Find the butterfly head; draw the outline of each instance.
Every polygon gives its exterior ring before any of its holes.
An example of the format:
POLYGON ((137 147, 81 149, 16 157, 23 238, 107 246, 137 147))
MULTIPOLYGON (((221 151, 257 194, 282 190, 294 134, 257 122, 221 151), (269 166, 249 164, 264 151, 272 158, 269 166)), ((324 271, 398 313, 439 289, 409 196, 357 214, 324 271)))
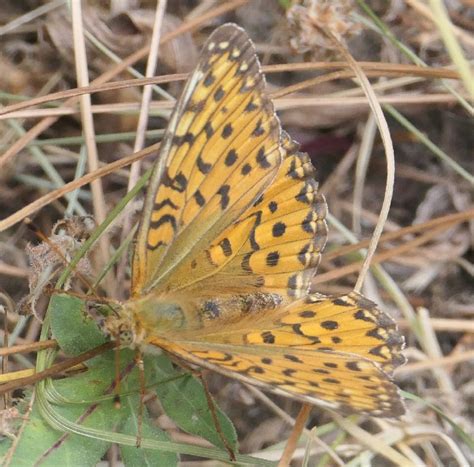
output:
POLYGON ((109 335, 111 339, 119 343, 120 347, 135 348, 140 344, 141 339, 137 331, 136 323, 133 317, 133 315, 128 312, 126 304, 121 304, 113 308, 114 312, 108 316, 99 323, 105 334, 109 335))

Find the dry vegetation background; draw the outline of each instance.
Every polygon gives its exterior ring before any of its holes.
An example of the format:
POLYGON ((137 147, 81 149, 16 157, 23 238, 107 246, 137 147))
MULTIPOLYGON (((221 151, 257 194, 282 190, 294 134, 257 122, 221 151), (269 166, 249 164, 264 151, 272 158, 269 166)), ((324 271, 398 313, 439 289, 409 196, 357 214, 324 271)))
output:
MULTIPOLYGON (((399 421, 353 419, 342 427, 334 426, 311 443, 310 465, 364 464, 393 465, 404 459, 407 465, 467 465, 474 461, 464 433, 472 433, 474 400, 473 251, 473 159, 472 83, 468 67, 474 51, 474 4, 471 0, 444 1, 450 22, 443 24, 438 8, 441 2, 407 0, 350 2, 301 2, 295 10, 293 2, 270 0, 236 1, 169 1, 162 21, 161 36, 164 40, 154 76, 167 75, 159 85, 164 92, 152 94, 146 133, 138 128, 143 86, 130 86, 107 92, 107 83, 135 79, 145 75, 153 29, 157 27, 155 1, 82 2, 82 30, 74 37, 70 10, 62 1, 2 0, 0 8, 0 99, 3 107, 26 102, 25 108, 0 117, 0 285, 6 310, 10 302, 41 317, 47 302, 44 297, 29 296, 28 280, 42 284, 36 275, 47 257, 35 252, 33 268, 27 257, 38 240, 22 221, 27 216, 49 236, 55 223, 66 216, 91 214, 98 224, 126 193, 130 175, 128 166, 107 170, 108 165, 160 140, 173 100, 180 92, 183 75, 192 69, 204 39, 219 25, 231 20, 244 27, 253 39, 267 73, 268 91, 273 94, 282 125, 312 158, 331 213, 329 243, 314 286, 321 293, 346 293, 354 286, 361 263, 357 248, 343 246, 370 238, 380 210, 386 183, 386 165, 383 147, 364 94, 355 81, 331 73, 348 69, 346 58, 317 27, 322 26, 333 32, 365 70, 384 108, 394 143, 396 172, 392 206, 374 263, 381 266, 367 279, 364 292, 395 317, 406 337, 408 364, 395 373, 399 387, 422 398, 407 401, 408 414, 399 421), (92 187, 88 184, 35 208, 32 202, 101 167, 108 173, 92 187), (47 95, 89 85, 103 88, 82 101, 51 100, 47 95), (87 63, 77 55, 77 44, 85 40, 87 63), (119 71, 116 64, 131 56, 130 68, 119 71), (30 107, 30 98, 46 96, 42 105, 30 107), (296 66, 301 63, 314 63, 306 71, 296 66), (374 453, 381 446, 386 455, 374 453)), ((300 404, 281 398, 267 398, 228 379, 209 375, 210 390, 237 427, 242 452, 256 454, 273 445, 269 459, 279 458, 300 404)), ((5 325, 11 336, 9 346, 37 341, 42 322, 34 317, 25 319, 10 309, 5 325)), ((91 256, 93 265, 82 264, 94 277, 124 239, 120 218, 91 256)), ((118 299, 126 298, 129 277, 123 260, 107 276, 102 293, 118 299)), ((325 411, 314 409, 308 427, 325 426, 333 420, 325 411)), ((158 413, 157 420, 176 439, 184 439, 172 422, 158 413)), ((294 465, 302 464, 307 444, 301 443, 295 453, 294 465)), ((16 423, 4 416, 2 431, 14 435, 16 423)), ((26 360, 12 358, 8 370, 27 368, 26 360)), ((148 168, 154 157, 143 158, 143 167, 148 168)), ((34 352, 27 359, 34 363, 34 352)))

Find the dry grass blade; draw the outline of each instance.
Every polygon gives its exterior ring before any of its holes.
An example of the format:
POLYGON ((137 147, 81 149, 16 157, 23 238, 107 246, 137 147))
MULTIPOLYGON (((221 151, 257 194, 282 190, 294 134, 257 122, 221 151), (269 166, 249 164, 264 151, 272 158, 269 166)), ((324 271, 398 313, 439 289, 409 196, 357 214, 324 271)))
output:
POLYGON ((303 404, 297 417, 292 431, 278 464, 278 467, 285 467, 289 466, 291 461, 298 442, 309 418, 312 407, 308 404, 303 404))
POLYGON ((59 363, 53 365, 45 370, 23 378, 18 378, 8 383, 0 385, 0 396, 18 388, 23 388, 26 386, 34 384, 45 379, 46 378, 54 376, 61 372, 71 368, 79 364, 87 361, 96 356, 103 354, 105 351, 113 349, 116 343, 108 342, 102 345, 75 357, 69 358, 59 363))
POLYGON ((155 153, 159 147, 158 143, 136 153, 101 168, 67 184, 60 188, 40 198, 26 206, 9 217, 0 221, 0 231, 6 230, 27 217, 32 216, 35 212, 53 201, 78 188, 115 171, 132 163, 137 160, 141 159, 155 153))
MULTIPOLYGON (((58 119, 51 117, 38 123, 4 153, 0 157, 0 169, 13 157, 30 142, 41 134, 58 119)), ((226 4, 214 9, 210 12, 193 21, 188 23, 181 28, 179 28, 163 37, 161 43, 171 40, 178 35, 190 30, 197 28, 201 23, 230 11, 247 2, 249 0, 231 0, 226 4)), ((129 66, 147 55, 149 51, 148 45, 134 53, 125 59, 120 64, 93 81, 93 84, 103 84, 118 75, 129 66)), ((75 104, 76 99, 69 100, 64 104, 68 106, 75 104)))

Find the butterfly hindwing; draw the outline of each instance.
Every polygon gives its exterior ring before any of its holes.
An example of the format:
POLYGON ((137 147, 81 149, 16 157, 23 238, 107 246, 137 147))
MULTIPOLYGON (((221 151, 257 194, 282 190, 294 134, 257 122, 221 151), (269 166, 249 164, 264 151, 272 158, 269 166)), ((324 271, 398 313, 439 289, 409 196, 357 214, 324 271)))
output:
POLYGON ((231 314, 225 314, 207 322, 200 330, 173 333, 166 338, 150 335, 150 342, 183 359, 273 391, 301 400, 338 409, 346 413, 363 413, 380 416, 392 417, 401 415, 404 410, 397 389, 390 377, 393 369, 405 361, 400 354, 404 342, 392 319, 359 294, 353 293, 345 296, 328 298, 317 296, 310 296, 285 306, 237 319, 231 314))

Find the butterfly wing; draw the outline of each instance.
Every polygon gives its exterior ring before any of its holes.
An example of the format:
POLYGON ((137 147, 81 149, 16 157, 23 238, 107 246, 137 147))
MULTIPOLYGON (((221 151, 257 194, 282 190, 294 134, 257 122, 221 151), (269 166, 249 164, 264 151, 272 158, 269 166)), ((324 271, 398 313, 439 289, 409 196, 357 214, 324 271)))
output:
POLYGON ((270 310, 237 320, 215 319, 200 330, 179 332, 165 337, 150 334, 148 341, 185 360, 241 380, 296 399, 337 409, 345 413, 363 413, 376 416, 397 417, 405 412, 397 389, 390 376, 395 367, 403 363, 405 359, 400 354, 404 341, 391 318, 377 308, 375 304, 353 292, 349 295, 329 298, 312 295, 275 310, 270 310))
POLYGON ((307 293, 320 259, 320 254, 326 242, 327 232, 325 220, 326 212, 326 202, 318 192, 314 168, 307 154, 298 151, 298 145, 283 132, 281 143, 283 158, 276 177, 260 198, 206 248, 181 263, 169 279, 168 286, 171 290, 180 291, 192 296, 203 296, 211 290, 213 296, 223 296, 235 294, 272 293, 284 298, 294 299, 307 293))
POLYGON ((235 25, 225 25, 214 32, 207 41, 197 67, 190 77, 173 113, 160 149, 160 154, 150 181, 133 258, 132 296, 140 296, 153 290, 158 293, 168 289, 169 277, 181 262, 203 250, 259 197, 275 176, 281 161, 280 127, 271 102, 264 94, 264 81, 253 45, 244 31, 235 25))
POLYGON ((383 416, 399 416, 404 409, 389 373, 404 360, 399 355, 404 342, 390 318, 357 294, 334 298, 306 295, 326 239, 325 200, 318 194, 311 163, 286 134, 282 134, 271 103, 264 95, 264 81, 253 46, 244 31, 232 24, 216 30, 206 44, 197 68, 190 78, 171 118, 150 183, 134 253, 132 279, 132 299, 124 310, 124 322, 130 323, 140 343, 158 346, 179 358, 294 398, 351 412, 383 416))

